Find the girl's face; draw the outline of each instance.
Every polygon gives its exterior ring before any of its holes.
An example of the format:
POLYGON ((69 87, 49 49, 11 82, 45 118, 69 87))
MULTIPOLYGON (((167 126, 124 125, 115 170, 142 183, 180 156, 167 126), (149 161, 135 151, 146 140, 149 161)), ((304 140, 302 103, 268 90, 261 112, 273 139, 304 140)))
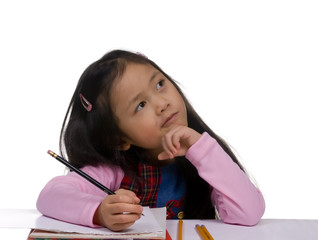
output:
POLYGON ((125 136, 121 137, 124 143, 121 147, 125 151, 132 145, 138 146, 148 150, 156 157, 162 150, 161 140, 163 136, 177 125, 187 126, 187 117, 185 104, 180 94, 170 81, 159 71, 151 65, 129 63, 122 77, 115 81, 112 91, 111 98, 112 108, 118 119, 118 125, 125 136))

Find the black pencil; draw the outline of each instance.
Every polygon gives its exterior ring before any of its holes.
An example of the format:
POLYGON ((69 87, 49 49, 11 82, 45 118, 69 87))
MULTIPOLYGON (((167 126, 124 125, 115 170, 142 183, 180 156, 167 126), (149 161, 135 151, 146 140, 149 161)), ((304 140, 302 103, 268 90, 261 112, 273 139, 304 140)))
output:
POLYGON ((101 189, 103 191, 111 195, 115 194, 116 193, 112 191, 105 186, 100 183, 93 178, 88 175, 79 169, 70 164, 70 163, 61 157, 57 155, 57 154, 50 150, 49 149, 48 154, 49 154, 56 159, 81 176, 93 184, 97 187, 101 189))

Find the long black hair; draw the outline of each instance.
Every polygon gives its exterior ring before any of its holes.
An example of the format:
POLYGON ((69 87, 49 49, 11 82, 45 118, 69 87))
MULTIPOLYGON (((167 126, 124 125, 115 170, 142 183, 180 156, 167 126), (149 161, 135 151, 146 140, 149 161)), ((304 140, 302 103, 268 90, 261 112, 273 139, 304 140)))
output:
MULTIPOLYGON (((240 168, 244 171, 241 165, 235 155, 227 144, 207 126, 193 108, 181 90, 177 83, 156 64, 145 56, 127 51, 119 50, 115 50, 106 54, 101 58, 92 64, 85 70, 80 78, 67 110, 62 127, 60 137, 60 151, 62 156, 68 159, 70 163, 79 168, 89 165, 96 166, 100 164, 107 164, 121 167, 125 173, 132 174, 137 167, 138 160, 143 161, 147 158, 142 148, 133 146, 127 151, 121 151, 118 147, 123 134, 118 127, 116 117, 111 108, 110 93, 115 80, 121 77, 128 63, 149 64, 161 72, 176 88, 183 98, 187 110, 188 126, 200 133, 206 132, 217 141, 223 149, 240 168), (83 99, 80 95, 84 97, 92 107, 89 111, 83 107, 82 103, 83 99)), ((215 218, 215 212, 210 201, 211 187, 199 176, 195 167, 184 157, 178 157, 177 161, 181 169, 185 176, 187 188, 185 206, 186 218, 215 218)))

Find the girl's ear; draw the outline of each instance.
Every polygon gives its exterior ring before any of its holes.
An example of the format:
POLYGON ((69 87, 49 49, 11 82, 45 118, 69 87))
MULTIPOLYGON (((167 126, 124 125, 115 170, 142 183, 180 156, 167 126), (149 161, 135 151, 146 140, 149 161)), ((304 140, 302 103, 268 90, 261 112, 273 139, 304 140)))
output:
POLYGON ((121 151, 127 151, 131 146, 131 144, 125 141, 120 141, 122 142, 118 145, 118 149, 121 151))

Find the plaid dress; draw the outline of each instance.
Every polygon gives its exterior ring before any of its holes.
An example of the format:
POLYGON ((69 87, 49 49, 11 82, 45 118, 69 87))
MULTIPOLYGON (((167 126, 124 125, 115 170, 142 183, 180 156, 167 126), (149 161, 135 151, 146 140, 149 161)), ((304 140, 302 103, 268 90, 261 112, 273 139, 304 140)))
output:
POLYGON ((178 169, 177 164, 170 164, 174 166, 161 167, 153 166, 142 163, 139 163, 138 167, 138 171, 137 175, 133 177, 125 175, 121 183, 121 188, 130 190, 134 192, 139 197, 141 201, 141 205, 145 206, 154 207, 161 207, 165 206, 167 209, 167 219, 176 218, 178 212, 183 210, 184 197, 185 193, 185 181, 183 181, 182 175, 178 169))

